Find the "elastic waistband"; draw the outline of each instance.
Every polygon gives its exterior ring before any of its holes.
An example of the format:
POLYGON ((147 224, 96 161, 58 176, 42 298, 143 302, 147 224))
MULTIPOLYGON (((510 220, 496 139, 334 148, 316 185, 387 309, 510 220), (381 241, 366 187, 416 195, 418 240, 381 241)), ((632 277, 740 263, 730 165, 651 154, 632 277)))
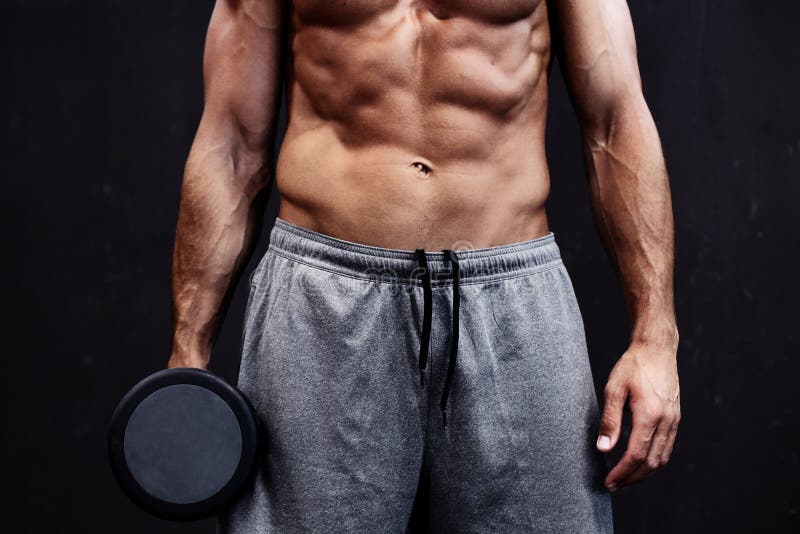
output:
MULTIPOLYGON (((278 255, 317 268, 354 278, 386 283, 419 284, 420 267, 413 251, 377 247, 345 241, 300 227, 278 218, 271 232, 269 250, 278 255)), ((545 236, 524 242, 485 248, 461 250, 454 248, 459 260, 461 284, 480 283, 523 276, 556 267, 563 262, 552 231, 545 236)), ((452 284, 450 265, 443 252, 427 252, 426 257, 434 286, 452 284)))

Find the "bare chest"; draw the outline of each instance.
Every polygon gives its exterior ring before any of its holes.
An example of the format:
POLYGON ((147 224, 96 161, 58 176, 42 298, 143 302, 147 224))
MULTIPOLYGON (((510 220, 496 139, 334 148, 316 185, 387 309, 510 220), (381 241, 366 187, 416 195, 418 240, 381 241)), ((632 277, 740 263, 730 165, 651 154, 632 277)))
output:
POLYGON ((464 17, 487 23, 508 23, 528 17, 546 0, 292 0, 295 15, 306 22, 315 22, 330 26, 359 24, 389 12, 406 9, 410 11, 427 11, 439 19, 446 19, 454 17, 464 17))

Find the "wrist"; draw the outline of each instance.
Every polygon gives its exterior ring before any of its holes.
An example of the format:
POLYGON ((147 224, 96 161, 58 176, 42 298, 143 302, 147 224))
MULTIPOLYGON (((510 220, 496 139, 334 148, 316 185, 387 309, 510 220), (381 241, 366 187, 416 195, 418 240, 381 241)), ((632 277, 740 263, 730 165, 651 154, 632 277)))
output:
POLYGON ((173 339, 169 363, 169 367, 196 367, 205 368, 208 364, 211 354, 211 344, 205 341, 199 336, 176 330, 173 339))
POLYGON ((654 346, 668 349, 677 350, 679 342, 679 332, 674 317, 671 317, 647 322, 640 322, 634 325, 631 334, 631 345, 641 345, 653 347, 654 346))

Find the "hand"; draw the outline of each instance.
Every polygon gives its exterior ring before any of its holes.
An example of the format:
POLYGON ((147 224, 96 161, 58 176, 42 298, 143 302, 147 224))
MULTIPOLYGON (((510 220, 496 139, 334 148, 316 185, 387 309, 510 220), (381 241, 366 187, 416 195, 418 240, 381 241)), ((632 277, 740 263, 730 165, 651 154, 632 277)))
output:
POLYGON ((680 419, 680 392, 676 360, 676 348, 671 344, 661 345, 641 343, 633 343, 612 369, 605 391, 605 403, 596 447, 603 452, 609 452, 615 447, 620 435, 623 411, 626 401, 632 413, 632 430, 625 454, 609 473, 605 480, 606 488, 612 492, 645 479, 668 462, 673 448, 680 419))

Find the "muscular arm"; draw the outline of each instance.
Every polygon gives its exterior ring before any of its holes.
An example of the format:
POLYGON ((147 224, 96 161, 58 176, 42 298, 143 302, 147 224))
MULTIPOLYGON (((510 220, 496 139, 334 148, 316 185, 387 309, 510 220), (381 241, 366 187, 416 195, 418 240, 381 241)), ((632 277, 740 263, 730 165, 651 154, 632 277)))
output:
POLYGON ((612 490, 645 478, 669 459, 679 419, 679 390, 676 367, 677 333, 673 300, 674 229, 669 184, 656 128, 642 93, 632 21, 625 0, 555 0, 550 3, 561 67, 581 126, 594 215, 603 242, 620 276, 632 325, 631 345, 612 371, 605 392, 605 405, 597 447, 603 451, 610 451, 619 439, 623 407, 627 402, 633 414, 633 428, 626 453, 608 475, 606 485, 612 490))
POLYGON ((186 166, 182 188, 173 259, 174 336, 169 366, 206 367, 220 322, 232 289, 251 252, 255 234, 260 227, 263 192, 271 179, 272 151, 280 87, 282 27, 281 0, 217 0, 208 30, 204 61, 205 87, 205 106, 186 166))

